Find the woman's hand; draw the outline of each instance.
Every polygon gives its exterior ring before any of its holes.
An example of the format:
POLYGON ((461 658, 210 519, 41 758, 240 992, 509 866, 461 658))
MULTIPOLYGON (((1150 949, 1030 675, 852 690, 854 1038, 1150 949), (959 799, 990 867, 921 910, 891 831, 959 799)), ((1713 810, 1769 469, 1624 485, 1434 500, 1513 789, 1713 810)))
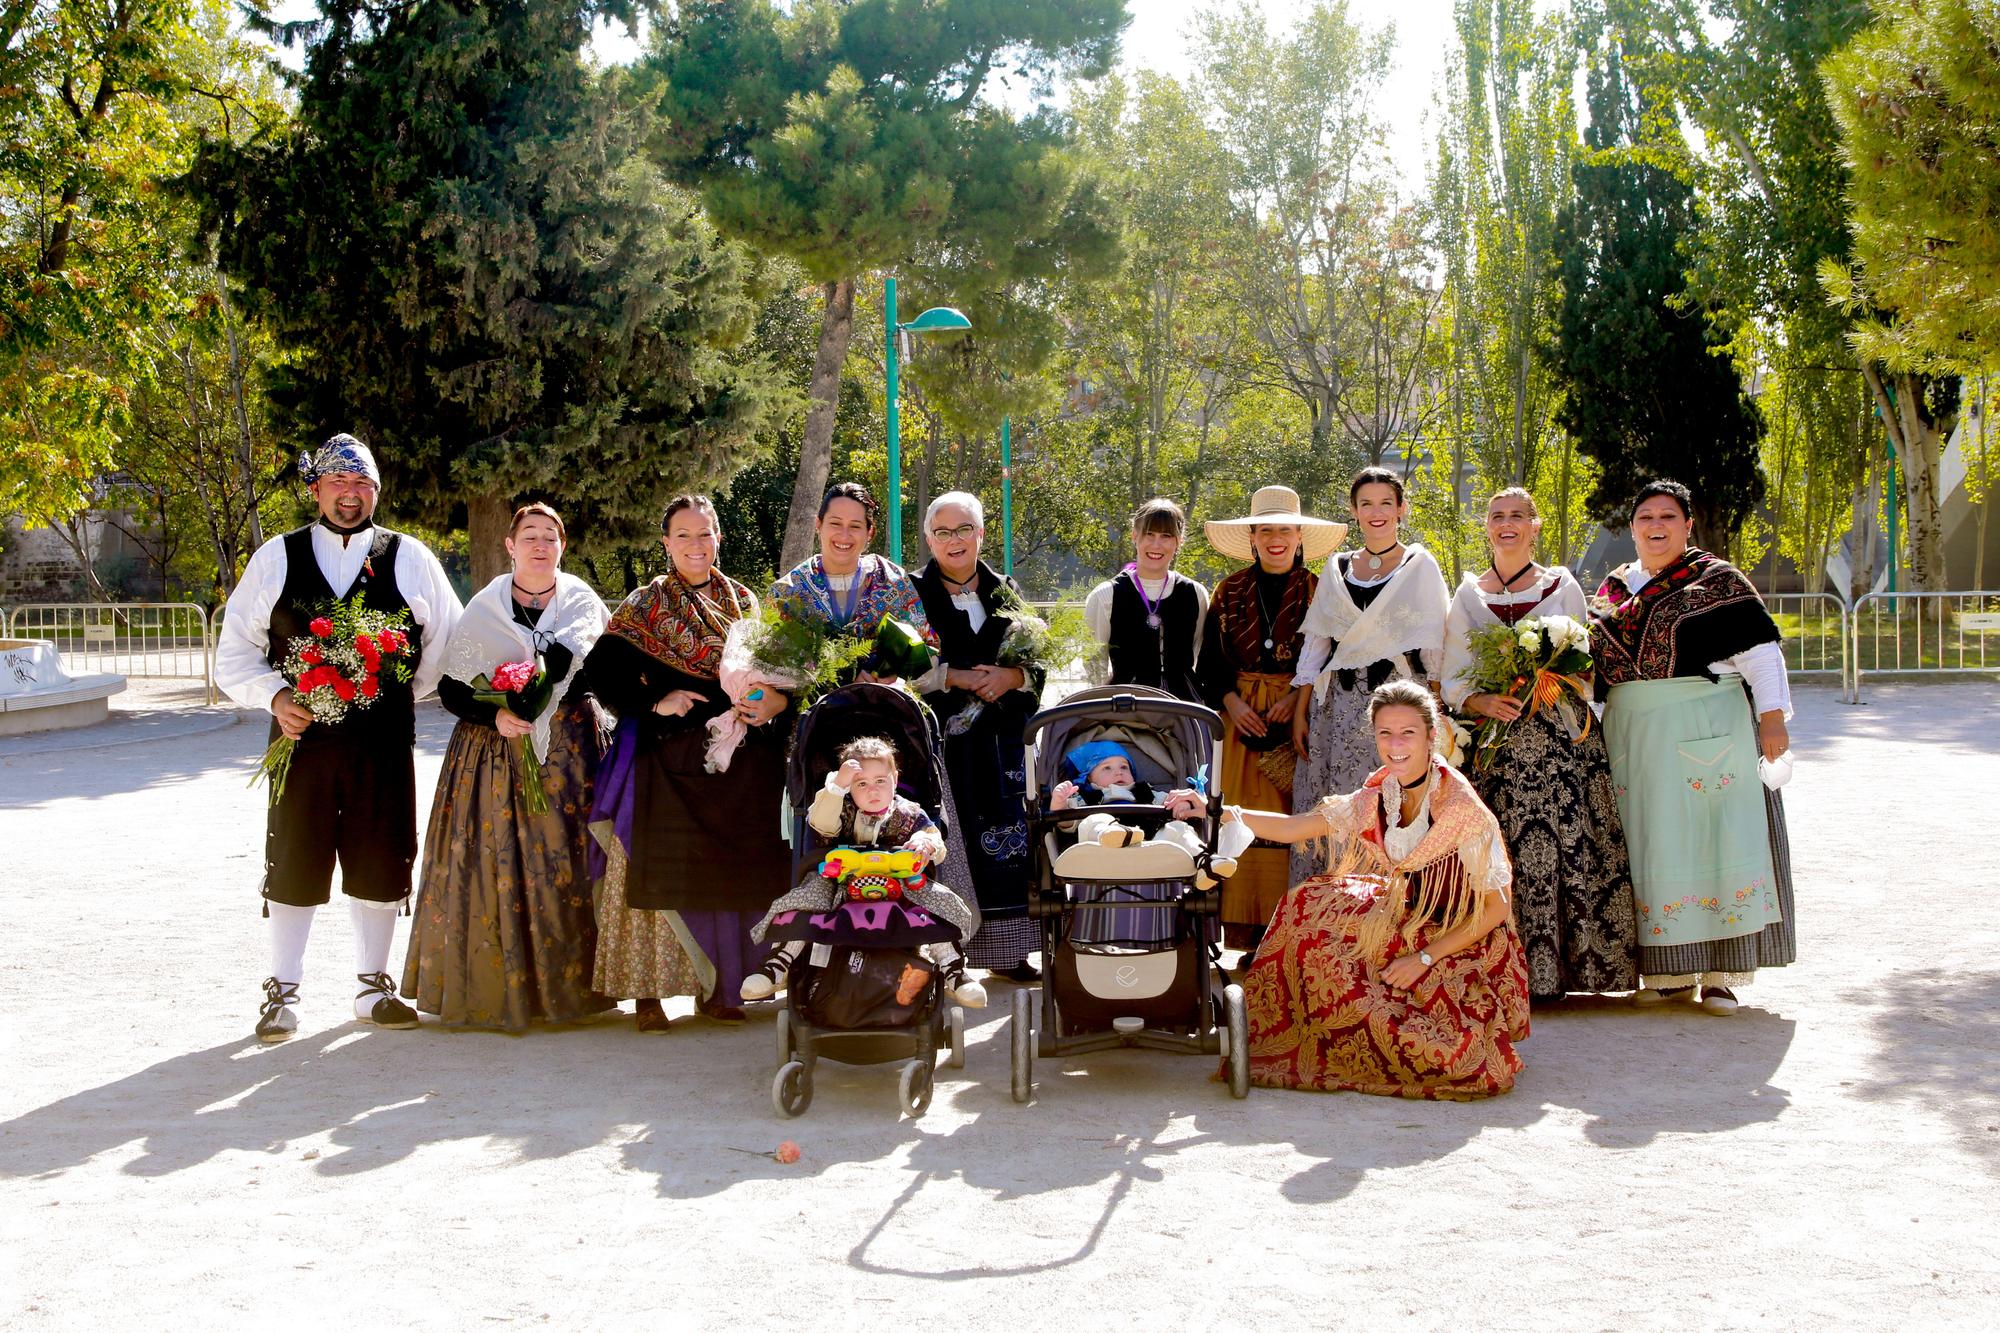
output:
POLYGON ((899 677, 892 675, 883 675, 865 669, 857 671, 856 676, 857 683, 879 683, 889 685, 894 685, 898 683, 899 677))
POLYGON ((989 665, 976 669, 982 677, 974 692, 984 700, 990 702, 998 699, 1011 691, 1024 688, 1027 680, 1025 671, 1017 666, 989 665))
POLYGON ((685 716, 702 698, 698 693, 683 689, 676 689, 668 693, 655 704, 652 711, 657 715, 669 717, 685 716))
POLYGON ((1264 716, 1270 724, 1283 724, 1292 720, 1298 705, 1301 688, 1296 687, 1288 691, 1265 710, 1264 716))
POLYGON ((520 718, 503 707, 496 712, 495 727, 501 736, 509 738, 518 738, 532 734, 533 724, 520 718))
POLYGON ((1206 797, 1190 789, 1177 789, 1167 794, 1164 804, 1172 818, 1182 820, 1206 815, 1208 810, 1206 797))
POLYGON ((1761 715, 1758 724, 1760 752, 1765 759, 1774 762, 1789 748, 1789 735, 1782 710, 1772 710, 1761 715))
POLYGON ((1297 698, 1297 704, 1293 711, 1292 746, 1299 759, 1308 757, 1308 737, 1311 719, 1312 684, 1297 686, 1294 692, 1297 698))
POLYGON ((1467 709, 1484 717, 1510 723, 1519 719, 1525 709, 1525 701, 1507 696, 1491 693, 1477 693, 1468 697, 1465 705, 1467 709))
POLYGON ((1390 962, 1381 972, 1381 979, 1387 984, 1401 990, 1408 990, 1414 987, 1430 969, 1416 954, 1404 954, 1390 962))
POLYGON ((1266 735, 1268 727, 1264 717, 1246 703, 1238 693, 1232 691, 1224 697, 1224 709, 1232 726, 1241 734, 1260 738, 1266 735))
POLYGON ((790 704, 789 696, 765 683, 750 693, 761 693, 759 698, 752 699, 747 697, 733 705, 733 710, 749 726, 762 726, 782 713, 790 704))

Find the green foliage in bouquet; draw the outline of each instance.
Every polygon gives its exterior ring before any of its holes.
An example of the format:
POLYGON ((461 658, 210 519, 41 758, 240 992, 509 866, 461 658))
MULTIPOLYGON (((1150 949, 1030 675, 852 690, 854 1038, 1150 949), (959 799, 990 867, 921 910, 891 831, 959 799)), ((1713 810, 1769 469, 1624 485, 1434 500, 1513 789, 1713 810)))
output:
POLYGON ((774 601, 762 605, 756 624, 745 637, 744 645, 758 668, 790 692, 800 708, 844 682, 843 678, 875 649, 873 641, 848 636, 818 622, 785 617, 774 601))

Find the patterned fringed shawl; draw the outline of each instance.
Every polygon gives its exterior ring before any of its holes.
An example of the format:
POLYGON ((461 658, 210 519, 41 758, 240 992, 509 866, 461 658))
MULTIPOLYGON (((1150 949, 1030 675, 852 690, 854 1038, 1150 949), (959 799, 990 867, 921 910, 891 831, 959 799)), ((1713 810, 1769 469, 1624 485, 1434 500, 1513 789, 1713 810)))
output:
POLYGON ((671 570, 630 594, 612 616, 604 632, 624 639, 662 663, 693 677, 717 678, 728 627, 737 620, 756 615, 757 599, 746 587, 715 570, 702 589, 691 588, 675 570, 671 570))
POLYGON ((1428 919, 1445 932, 1477 916, 1481 891, 1506 888, 1512 878, 1495 819, 1459 771, 1433 761, 1435 789, 1430 806, 1431 827, 1406 857, 1392 862, 1385 846, 1385 810, 1402 792, 1384 767, 1373 774, 1358 792, 1326 797, 1318 806, 1333 848, 1326 879, 1360 875, 1378 879, 1387 885, 1356 930, 1356 961, 1384 961, 1389 941, 1399 934, 1406 945, 1413 945, 1420 925, 1428 919))
POLYGON ((1259 566, 1254 563, 1225 577, 1213 590, 1208 615, 1218 621, 1220 640, 1233 668, 1239 671, 1257 671, 1266 654, 1262 640, 1270 638, 1273 645, 1269 655, 1282 664, 1296 661, 1303 638, 1303 625, 1318 586, 1318 577, 1302 562, 1290 571, 1277 605, 1272 609, 1272 625, 1264 625, 1264 609, 1258 604, 1259 566))

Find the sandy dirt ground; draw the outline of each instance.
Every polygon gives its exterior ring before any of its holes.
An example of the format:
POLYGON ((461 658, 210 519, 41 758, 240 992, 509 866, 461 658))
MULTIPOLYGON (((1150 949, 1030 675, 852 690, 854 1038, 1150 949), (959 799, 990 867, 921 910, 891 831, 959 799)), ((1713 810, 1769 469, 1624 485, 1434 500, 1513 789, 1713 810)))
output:
MULTIPOLYGON (((2000 840, 2000 694, 1991 683, 1873 686, 1868 706, 1846 708, 1824 687, 1801 688, 1790 812, 1799 887, 1801 963, 1761 977, 1734 1018, 1587 998, 1537 1012, 1518 1089, 1491 1103, 1441 1104, 1257 1090, 1235 1103, 1199 1059, 1132 1051, 1039 1065, 1036 1102, 1011 1102, 1001 1008, 980 1016, 964 1072, 945 1071, 927 1117, 899 1118, 892 1069, 822 1065, 811 1111, 788 1123, 771 1111, 772 1020, 731 1030, 682 1014, 668 1036, 638 1036, 624 1018, 523 1036, 372 1031, 348 1020, 352 965, 346 910, 324 912, 309 955, 300 1037, 268 1049, 249 1038, 267 958, 256 896, 264 794, 244 786, 264 730, 155 685, 122 698, 113 721, 84 733, 0 740, 0 853, 6 867, 0 991, 0 1325, 24 1328, 876 1327, 937 1319, 945 1326, 1607 1328, 1994 1327, 2000 1320, 2000 840), (767 1156, 789 1138, 804 1154, 793 1166, 767 1156)), ((449 721, 432 707, 421 724, 419 790, 433 781, 449 721)))

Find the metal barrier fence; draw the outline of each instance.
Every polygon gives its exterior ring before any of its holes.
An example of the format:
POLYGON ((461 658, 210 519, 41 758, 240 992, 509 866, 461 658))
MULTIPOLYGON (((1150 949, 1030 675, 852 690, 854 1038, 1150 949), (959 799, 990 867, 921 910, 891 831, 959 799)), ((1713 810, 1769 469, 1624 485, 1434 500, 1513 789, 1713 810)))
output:
POLYGON ((219 696, 214 683, 212 626, 203 606, 183 603, 41 603, 17 606, 0 620, 10 638, 50 641, 62 658, 64 669, 76 675, 108 672, 133 677, 196 679, 203 683, 206 703, 215 704, 219 696))
POLYGON ((1858 686, 1854 675, 1850 611, 1844 599, 1832 592, 1765 594, 1763 599, 1782 632, 1781 647, 1789 674, 1794 677, 1836 676, 1840 684, 1843 703, 1858 703, 1858 686))
POLYGON ((1884 592, 1864 594, 1852 609, 1853 701, 1858 703, 1863 673, 1936 674, 2000 673, 2000 591, 1965 591, 1957 592, 1884 592))

